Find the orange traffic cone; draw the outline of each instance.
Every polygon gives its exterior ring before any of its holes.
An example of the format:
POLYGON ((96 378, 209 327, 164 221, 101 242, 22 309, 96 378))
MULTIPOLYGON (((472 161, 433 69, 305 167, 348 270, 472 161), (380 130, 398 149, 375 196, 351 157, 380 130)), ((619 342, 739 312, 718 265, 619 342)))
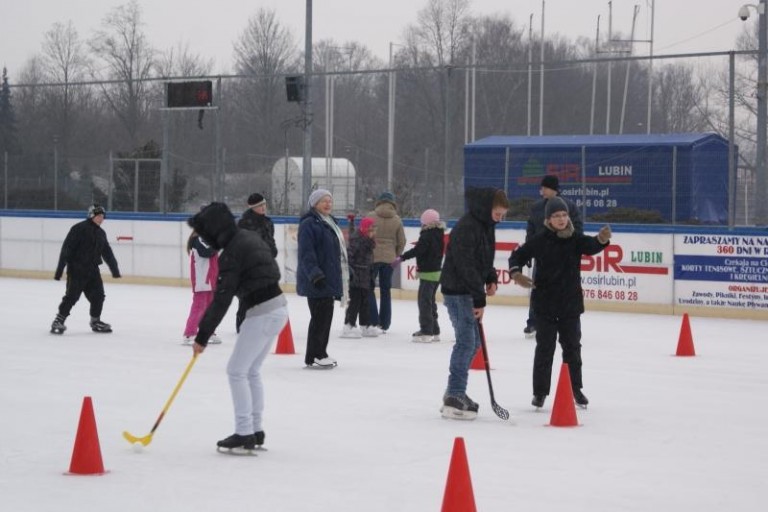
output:
POLYGON ((290 320, 288 319, 284 327, 280 333, 278 339, 276 346, 275 354, 291 355, 295 354, 295 350, 294 346, 290 320))
POLYGON ((476 512, 476 508, 470 474, 463 437, 456 437, 454 443, 441 510, 443 512, 476 512))
POLYGON ((470 365, 470 369, 477 370, 485 370, 486 368, 485 362, 482 351, 482 347, 478 347, 478 349, 470 365))
POLYGON ((572 386, 567 363, 562 363, 557 388, 550 420, 550 426, 565 427, 578 426, 578 421, 575 408, 572 386))
POLYGON ((695 356, 695 352, 689 318, 688 314, 686 312, 683 316, 679 337, 676 353, 677 356, 695 356))
POLYGON ((97 430, 91 397, 84 397, 84 398, 75 442, 68 474, 83 475, 101 475, 105 473, 100 448, 97 430))

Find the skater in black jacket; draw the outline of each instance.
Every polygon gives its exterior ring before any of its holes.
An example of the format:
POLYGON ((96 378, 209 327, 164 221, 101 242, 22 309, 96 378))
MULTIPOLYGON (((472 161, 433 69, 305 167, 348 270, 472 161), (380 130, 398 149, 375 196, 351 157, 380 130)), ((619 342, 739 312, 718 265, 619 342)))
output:
POLYGON ((238 297, 237 329, 238 335, 227 365, 227 372, 234 409, 235 433, 217 443, 218 448, 226 450, 252 450, 264 443, 262 420, 264 405, 264 391, 261 375, 261 368, 270 348, 287 321, 287 302, 279 285, 280 277, 279 268, 266 243, 253 232, 237 228, 232 213, 225 204, 213 202, 187 221, 189 225, 213 250, 221 251, 219 258, 219 273, 213 300, 200 320, 193 348, 194 355, 201 354, 226 313, 234 297, 238 297))
POLYGON ((481 344, 478 322, 482 321, 486 304, 486 297, 495 295, 498 287, 498 276, 494 267, 495 251, 495 227, 505 216, 509 208, 509 202, 503 190, 491 188, 470 188, 466 192, 467 211, 459 220, 451 231, 440 280, 443 301, 454 329, 456 341, 452 350, 449 366, 449 376, 441 410, 443 417, 458 419, 474 419, 477 415, 479 405, 466 395, 470 364, 481 344))
POLYGON ((532 297, 536 326, 536 345, 533 370, 533 393, 532 406, 541 407, 550 391, 552 364, 558 336, 563 353, 563 362, 567 363, 575 401, 581 406, 587 406, 588 400, 581 390, 582 386, 581 332, 580 317, 584 310, 584 305, 580 269, 582 255, 593 255, 599 253, 609 244, 612 229, 607 225, 601 228, 598 235, 593 237, 576 232, 568 213, 568 205, 560 197, 553 197, 547 201, 545 209, 545 231, 535 236, 516 249, 509 258, 509 268, 511 276, 515 283, 526 288, 535 288, 536 292, 532 297), (536 259, 537 269, 534 280, 523 275, 520 270, 534 258, 536 259))
MULTIPOLYGON (((561 198, 566 204, 568 208, 568 213, 576 235, 581 235, 583 232, 583 224, 579 210, 573 202, 566 198, 560 196, 558 176, 553 175, 545 175, 542 179, 539 192, 542 197, 531 206, 527 223, 525 241, 527 242, 536 235, 546 231, 545 220, 545 207, 549 199, 556 197, 561 198)), ((529 310, 528 317, 524 331, 526 338, 531 338, 535 337, 535 315, 533 307, 535 290, 531 290, 531 295, 529 303, 529 310)), ((534 261, 531 276, 535 280, 536 269, 536 265, 534 261)))
POLYGON ((63 243, 57 267, 54 276, 54 280, 60 280, 66 267, 67 273, 66 292, 59 306, 57 315, 51 326, 51 333, 62 334, 66 330, 65 321, 74 305, 83 293, 90 304, 90 326, 94 332, 105 333, 112 332, 111 326, 100 319, 105 297, 103 282, 99 268, 102 262, 106 262, 114 278, 121 278, 117 262, 107 239, 105 231, 100 227, 105 217, 105 208, 95 203, 88 209, 88 218, 72 226, 63 243))
POLYGON ((420 215, 421 229, 418 241, 413 248, 403 253, 395 262, 393 266, 399 265, 401 261, 415 258, 419 281, 419 287, 417 299, 420 329, 412 335, 412 342, 440 342, 440 328, 438 322, 436 295, 440 279, 444 248, 445 223, 440 220, 439 212, 433 209, 427 209, 420 215))
POLYGON ((244 229, 257 232, 267 244, 273 257, 276 257, 278 253, 274 237, 274 225, 271 219, 266 215, 267 205, 266 199, 260 193, 252 193, 248 199, 248 204, 249 208, 243 213, 238 223, 238 227, 244 229))

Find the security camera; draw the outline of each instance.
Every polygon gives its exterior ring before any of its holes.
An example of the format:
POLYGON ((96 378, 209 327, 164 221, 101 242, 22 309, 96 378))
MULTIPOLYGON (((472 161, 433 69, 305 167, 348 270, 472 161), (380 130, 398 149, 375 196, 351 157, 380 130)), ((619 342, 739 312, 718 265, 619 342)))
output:
POLYGON ((743 5, 739 10, 738 12, 738 16, 742 21, 746 21, 749 18, 750 14, 749 9, 747 5, 743 5))

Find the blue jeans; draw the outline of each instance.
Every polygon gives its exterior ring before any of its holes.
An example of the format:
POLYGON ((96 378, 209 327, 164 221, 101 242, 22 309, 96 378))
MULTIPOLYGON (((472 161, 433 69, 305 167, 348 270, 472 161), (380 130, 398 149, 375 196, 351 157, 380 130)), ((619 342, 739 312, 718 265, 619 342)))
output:
POLYGON ((446 392, 450 395, 462 394, 466 392, 469 368, 480 344, 479 330, 473 312, 473 302, 470 295, 444 295, 444 304, 447 308, 449 317, 454 328, 456 341, 453 347, 450 360, 448 384, 446 392))
POLYGON ((371 284, 369 301, 370 313, 370 325, 379 326, 384 330, 388 330, 391 324, 391 293, 393 270, 390 264, 378 262, 373 264, 371 271, 371 284), (375 281, 378 276, 380 292, 380 305, 378 309, 374 292, 375 281))

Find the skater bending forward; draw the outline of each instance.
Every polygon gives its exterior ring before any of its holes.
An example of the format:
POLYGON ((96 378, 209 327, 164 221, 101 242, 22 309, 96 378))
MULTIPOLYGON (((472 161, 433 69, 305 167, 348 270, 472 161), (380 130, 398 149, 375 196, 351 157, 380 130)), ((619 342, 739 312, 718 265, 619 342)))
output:
POLYGON ((569 372, 574 398, 578 405, 586 407, 588 400, 581 390, 582 384, 581 334, 580 317, 584 310, 583 292, 581 285, 580 267, 582 255, 593 255, 599 253, 609 244, 612 229, 607 225, 601 228, 598 235, 593 237, 574 232, 574 227, 569 217, 567 204, 560 197, 553 197, 546 202, 544 226, 548 229, 536 235, 514 251, 509 258, 509 268, 511 276, 515 283, 526 288, 535 288, 532 301, 536 326, 536 345, 533 368, 533 394, 532 405, 538 408, 542 407, 551 387, 552 364, 558 336, 562 351, 563 362, 568 364, 569 372), (522 267, 532 260, 536 260, 537 270, 533 281, 521 273, 522 267))
POLYGON ((264 392, 261 374, 261 368, 273 342, 287 322, 287 302, 279 286, 280 274, 278 266, 267 243, 255 232, 237 228, 232 213, 225 204, 213 202, 187 222, 213 250, 222 250, 219 257, 219 273, 213 300, 200 321, 193 346, 194 355, 199 355, 204 351, 211 337, 228 310, 234 296, 238 296, 239 306, 237 318, 243 321, 237 325, 238 335, 227 366, 227 370, 234 409, 235 433, 217 443, 218 448, 235 451, 252 450, 264 443, 262 416, 264 405, 264 392))
POLYGON ((454 329, 456 342, 453 347, 450 360, 448 381, 441 410, 443 417, 457 419, 475 419, 479 406, 467 396, 466 391, 470 364, 480 345, 478 323, 482 320, 487 296, 495 295, 497 288, 497 274, 494 267, 495 245, 495 225, 502 220, 509 208, 509 203, 504 191, 492 188, 470 189, 466 192, 467 212, 460 218, 451 232, 441 275, 440 282, 445 306, 454 329))

